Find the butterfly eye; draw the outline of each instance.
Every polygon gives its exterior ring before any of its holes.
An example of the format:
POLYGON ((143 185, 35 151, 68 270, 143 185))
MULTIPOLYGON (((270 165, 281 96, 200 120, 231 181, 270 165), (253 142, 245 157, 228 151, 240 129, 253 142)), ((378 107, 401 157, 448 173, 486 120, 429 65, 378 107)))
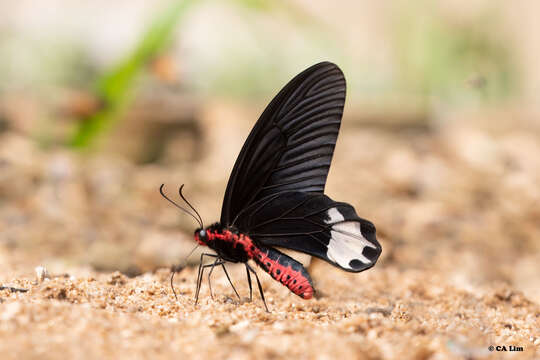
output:
POLYGON ((206 239, 206 237, 207 235, 205 230, 203 229, 199 231, 199 238, 202 239, 206 239))

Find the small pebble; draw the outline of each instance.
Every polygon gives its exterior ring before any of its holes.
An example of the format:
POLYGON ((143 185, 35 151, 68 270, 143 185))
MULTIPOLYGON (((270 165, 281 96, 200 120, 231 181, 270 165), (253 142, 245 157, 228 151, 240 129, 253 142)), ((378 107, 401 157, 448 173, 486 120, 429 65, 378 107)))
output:
POLYGON ((49 279, 50 277, 48 271, 45 267, 41 266, 37 266, 35 269, 36 276, 37 280, 38 283, 42 283, 45 279, 49 279))

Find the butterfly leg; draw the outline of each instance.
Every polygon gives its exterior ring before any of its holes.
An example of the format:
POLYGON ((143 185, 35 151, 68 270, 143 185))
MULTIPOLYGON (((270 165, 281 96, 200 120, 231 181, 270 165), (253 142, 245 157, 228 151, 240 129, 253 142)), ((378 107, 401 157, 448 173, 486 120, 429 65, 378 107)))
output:
MULTIPOLYGON (((238 298, 240 299, 240 297, 230 278, 228 273, 225 267, 225 261, 222 260, 218 258, 211 264, 207 264, 202 266, 201 275, 201 280, 202 278, 202 272, 203 272, 205 268, 210 267, 210 270, 208 274, 208 281, 210 293, 212 300, 214 300, 213 295, 213 293, 211 283, 211 275, 215 267, 215 266, 219 266, 221 265, 224 271, 229 282, 238 298)), ((202 279, 201 282, 202 284, 202 279)))
POLYGON ((246 265, 247 269, 253 273, 255 275, 257 282, 260 294, 266 310, 267 312, 271 312, 268 309, 264 296, 264 295, 260 281, 257 274, 255 270, 253 270, 246 262, 246 265))
POLYGON ((176 272, 173 271, 171 272, 170 285, 176 300, 178 300, 178 299, 174 286, 173 282, 174 276, 176 272))
POLYGON ((247 278, 249 286, 250 294, 249 298, 250 300, 248 301, 252 302, 252 284, 251 277, 248 264, 246 262, 246 268, 247 278))
POLYGON ((235 293, 240 300, 240 297, 235 287, 232 282, 228 273, 225 266, 225 261, 219 259, 215 259, 217 260, 212 264, 206 265, 202 267, 208 267, 212 267, 211 268, 208 274, 208 280, 210 291, 210 293, 212 300, 214 299, 211 284, 211 275, 213 271, 215 266, 217 266, 221 265, 228 280, 235 293))
POLYGON ((211 285, 211 275, 216 265, 222 265, 225 263, 220 258, 216 258, 216 260, 211 264, 203 266, 203 268, 210 267, 210 270, 208 274, 208 279, 209 289, 212 301, 213 299, 214 301, 213 293, 211 285))
MULTIPOLYGON (((195 299, 195 304, 197 304, 202 280, 202 275, 204 268, 209 266, 203 265, 204 257, 205 256, 216 258, 220 258, 215 254, 203 253, 200 258, 200 262, 198 270, 198 274, 197 281, 195 299)), ((212 267, 212 264, 208 265, 212 267)))
POLYGON ((239 300, 240 300, 240 297, 237 291, 230 278, 225 266, 224 261, 221 265, 228 280, 233 289, 239 300))
POLYGON ((204 269, 209 268, 210 268, 210 272, 208 275, 209 288, 211 297, 213 300, 213 294, 211 285, 210 276, 215 266, 223 265, 223 261, 219 259, 216 259, 213 263, 209 264, 206 264, 201 267, 201 274, 199 282, 198 287, 196 302, 197 303, 200 290, 202 286, 202 281, 203 277, 204 269))
POLYGON ((170 285, 176 300, 178 300, 178 299, 173 283, 174 275, 178 272, 182 271, 184 267, 185 266, 179 265, 173 265, 171 268, 171 272, 170 285))

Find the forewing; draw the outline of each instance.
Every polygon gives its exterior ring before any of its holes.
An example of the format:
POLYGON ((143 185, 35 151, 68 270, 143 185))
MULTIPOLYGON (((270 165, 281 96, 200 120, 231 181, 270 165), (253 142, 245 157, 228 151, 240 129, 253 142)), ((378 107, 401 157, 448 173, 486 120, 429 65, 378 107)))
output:
POLYGON ((241 210, 263 198, 285 191, 323 192, 339 130, 344 105, 346 84, 343 74, 335 64, 324 62, 312 66, 295 77, 282 89, 266 108, 250 133, 237 159, 228 183, 222 208, 221 223, 225 225, 232 225, 241 210))
POLYGON ((268 246, 276 246, 298 251, 318 257, 347 271, 358 272, 368 269, 375 264, 381 252, 381 247, 376 238, 376 231, 373 223, 359 217, 352 206, 346 203, 336 202, 325 195, 320 193, 287 192, 269 196, 252 205, 241 213, 237 225, 240 231, 248 234, 252 239, 268 246))

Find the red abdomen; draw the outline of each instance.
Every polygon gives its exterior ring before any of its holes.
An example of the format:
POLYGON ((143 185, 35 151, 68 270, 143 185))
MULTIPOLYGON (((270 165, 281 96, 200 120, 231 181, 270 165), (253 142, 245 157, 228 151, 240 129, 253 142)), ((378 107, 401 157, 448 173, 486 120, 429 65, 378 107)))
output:
POLYGON ((207 229, 208 238, 206 242, 201 242, 196 234, 195 236, 198 242, 208 246, 216 251, 220 257, 228 261, 237 262, 246 262, 250 259, 254 260, 262 269, 268 273, 276 280, 284 285, 297 295, 305 299, 309 299, 313 297, 314 290, 311 278, 301 263, 275 249, 256 244, 249 236, 242 234, 234 233, 227 229, 207 229))
POLYGON ((252 259, 264 270, 268 273, 276 280, 280 282, 288 288, 294 293, 304 299, 309 299, 313 297, 314 290, 311 278, 301 263, 275 249, 256 245, 253 242, 250 238, 244 235, 240 235, 238 241, 243 244, 248 254, 248 257, 252 259))

